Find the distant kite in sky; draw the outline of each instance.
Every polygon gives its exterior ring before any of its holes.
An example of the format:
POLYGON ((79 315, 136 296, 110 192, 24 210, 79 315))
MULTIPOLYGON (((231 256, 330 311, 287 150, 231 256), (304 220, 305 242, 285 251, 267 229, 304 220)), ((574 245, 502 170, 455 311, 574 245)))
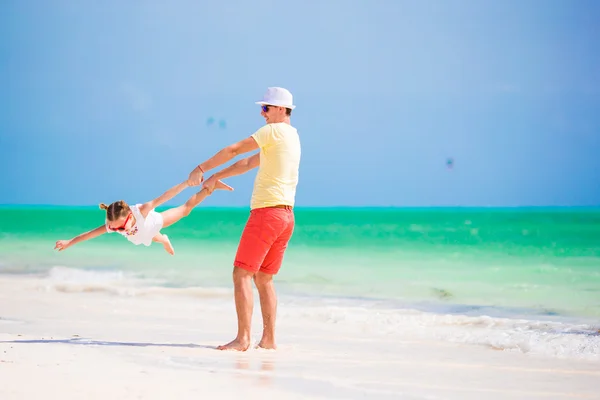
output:
POLYGON ((454 161, 453 158, 449 158, 446 160, 446 164, 447 168, 452 169, 454 165, 454 161))
MULTIPOLYGON (((209 127, 211 127, 215 125, 216 119, 213 117, 209 117, 206 122, 206 126, 209 127)), ((222 120, 219 120, 218 125, 220 129, 226 129, 226 122, 224 119, 220 119, 222 120)))

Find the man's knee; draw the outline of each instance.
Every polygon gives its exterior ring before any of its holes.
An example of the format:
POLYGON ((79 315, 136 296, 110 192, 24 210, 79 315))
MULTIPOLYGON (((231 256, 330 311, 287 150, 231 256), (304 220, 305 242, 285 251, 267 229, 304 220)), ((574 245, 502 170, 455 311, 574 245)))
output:
POLYGON ((273 279, 273 275, 261 272, 257 272, 254 276, 254 280, 257 287, 258 288, 264 287, 272 283, 273 279))
POLYGON ((233 278, 234 282, 238 281, 239 282, 246 280, 251 280, 254 274, 246 269, 235 266, 234 265, 232 276, 233 274, 233 278))

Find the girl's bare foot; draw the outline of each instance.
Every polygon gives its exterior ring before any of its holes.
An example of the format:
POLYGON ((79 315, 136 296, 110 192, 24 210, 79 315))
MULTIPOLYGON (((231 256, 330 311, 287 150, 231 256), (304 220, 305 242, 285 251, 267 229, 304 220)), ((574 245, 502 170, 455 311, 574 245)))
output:
POLYGON ((218 180, 216 184, 215 185, 215 189, 220 189, 224 190, 233 191, 234 189, 230 186, 226 184, 219 180, 218 180))
POLYGON ((169 254, 174 255, 174 249, 167 235, 163 234, 164 241, 162 243, 165 249, 169 254))

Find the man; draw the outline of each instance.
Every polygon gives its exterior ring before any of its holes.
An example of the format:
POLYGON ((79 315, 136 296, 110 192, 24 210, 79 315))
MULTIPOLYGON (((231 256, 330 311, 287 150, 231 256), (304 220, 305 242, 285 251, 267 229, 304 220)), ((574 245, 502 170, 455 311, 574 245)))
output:
POLYGON ((298 178, 301 149, 299 137, 296 129, 290 123, 291 112, 294 108, 292 94, 286 89, 278 87, 269 87, 262 100, 256 103, 261 105, 261 115, 265 118, 266 124, 249 137, 223 149, 208 160, 198 165, 189 175, 188 182, 193 185, 199 185, 206 172, 227 162, 238 155, 259 149, 258 153, 243 159, 216 173, 206 180, 202 186, 212 192, 218 180, 245 173, 254 168, 258 167, 252 194, 250 215, 242 234, 234 261, 233 277, 235 302, 238 321, 238 330, 236 338, 227 344, 217 347, 221 350, 231 350, 246 351, 250 345, 253 302, 252 278, 258 290, 263 321, 263 334, 258 346, 267 349, 275 349, 275 327, 277 303, 273 277, 280 269, 286 248, 294 230, 294 216, 293 209, 298 178))

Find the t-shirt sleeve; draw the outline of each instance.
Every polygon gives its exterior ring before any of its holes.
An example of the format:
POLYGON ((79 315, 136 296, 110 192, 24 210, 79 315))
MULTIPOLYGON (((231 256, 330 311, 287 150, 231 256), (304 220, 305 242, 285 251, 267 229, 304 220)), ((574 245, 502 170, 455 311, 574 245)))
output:
POLYGON ((262 127, 255 132, 251 135, 256 141, 259 147, 263 148, 268 147, 275 142, 274 130, 272 126, 267 124, 262 127))

